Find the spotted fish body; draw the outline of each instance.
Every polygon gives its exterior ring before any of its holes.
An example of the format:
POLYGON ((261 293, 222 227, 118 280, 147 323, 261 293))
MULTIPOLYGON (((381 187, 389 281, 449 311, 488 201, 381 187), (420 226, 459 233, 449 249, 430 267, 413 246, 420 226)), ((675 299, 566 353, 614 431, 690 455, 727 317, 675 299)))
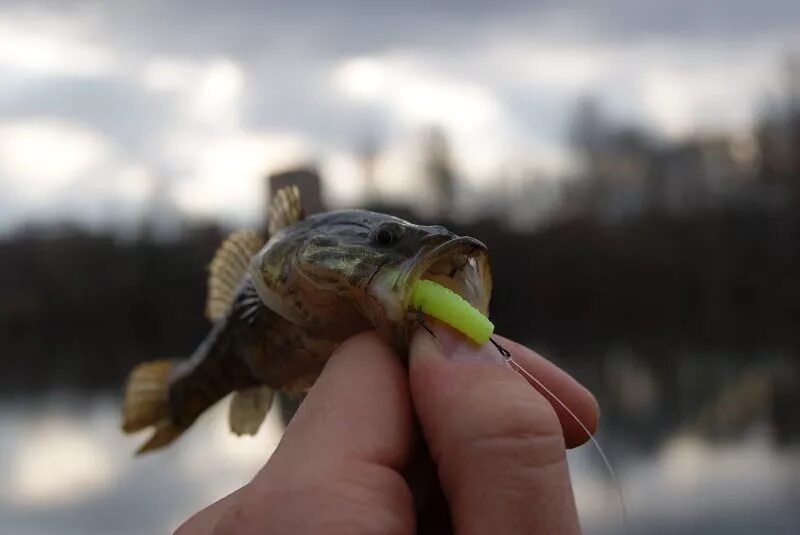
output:
POLYGON ((287 188, 276 193, 270 212, 270 239, 264 244, 252 233, 237 233, 225 242, 212 262, 207 313, 214 326, 190 358, 182 362, 158 361, 140 365, 130 376, 123 408, 123 430, 132 432, 151 427, 155 431, 139 452, 152 450, 167 445, 189 427, 208 407, 234 391, 230 414, 231 429, 238 434, 255 434, 268 409, 275 389, 297 396, 309 389, 333 352, 347 337, 374 328, 404 355, 417 315, 411 308, 413 284, 421 278, 430 279, 455 291, 484 314, 488 313, 491 279, 485 245, 472 238, 459 237, 440 226, 419 226, 389 215, 359 210, 332 212, 303 218, 297 188, 287 188))

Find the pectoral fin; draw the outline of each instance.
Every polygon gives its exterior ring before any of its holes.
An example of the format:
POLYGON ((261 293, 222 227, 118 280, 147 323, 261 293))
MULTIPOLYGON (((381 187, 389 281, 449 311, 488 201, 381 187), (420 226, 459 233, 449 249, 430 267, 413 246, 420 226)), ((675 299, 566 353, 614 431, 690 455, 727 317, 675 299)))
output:
POLYGON ((273 390, 266 386, 259 386, 235 392, 230 404, 229 415, 230 430, 237 435, 256 435, 271 406, 274 394, 273 390))

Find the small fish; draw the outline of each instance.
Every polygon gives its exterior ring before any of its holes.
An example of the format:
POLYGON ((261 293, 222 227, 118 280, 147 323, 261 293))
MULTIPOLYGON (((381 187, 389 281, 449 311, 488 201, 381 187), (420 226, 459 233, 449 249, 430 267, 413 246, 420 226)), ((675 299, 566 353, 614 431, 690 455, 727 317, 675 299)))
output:
POLYGON ((349 336, 374 328, 403 355, 419 316, 411 301, 415 282, 427 278, 451 289, 487 316, 491 289, 491 274, 486 246, 474 238, 458 236, 440 226, 419 226, 389 215, 360 210, 331 212, 304 218, 298 189, 291 187, 278 190, 271 203, 269 233, 266 243, 253 231, 236 232, 223 243, 210 264, 206 313, 213 328, 190 357, 183 361, 159 361, 144 363, 134 369, 129 377, 123 407, 123 430, 130 433, 153 427, 153 432, 137 453, 155 450, 175 440, 211 405, 233 392, 229 415, 230 429, 237 434, 255 434, 266 416, 276 389, 297 397, 309 389, 336 348, 349 336))

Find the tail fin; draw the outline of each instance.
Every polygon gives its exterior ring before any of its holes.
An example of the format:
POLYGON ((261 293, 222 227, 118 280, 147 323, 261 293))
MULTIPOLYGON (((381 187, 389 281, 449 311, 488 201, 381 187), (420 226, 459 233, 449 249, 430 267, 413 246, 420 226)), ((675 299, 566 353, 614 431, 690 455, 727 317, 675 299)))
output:
POLYGON ((174 424, 170 418, 169 401, 170 380, 174 366, 173 361, 155 361, 141 364, 132 371, 128 380, 123 406, 123 419, 122 430, 127 433, 132 433, 153 425, 155 430, 149 439, 136 451, 138 455, 165 446, 179 436, 185 429, 174 424))

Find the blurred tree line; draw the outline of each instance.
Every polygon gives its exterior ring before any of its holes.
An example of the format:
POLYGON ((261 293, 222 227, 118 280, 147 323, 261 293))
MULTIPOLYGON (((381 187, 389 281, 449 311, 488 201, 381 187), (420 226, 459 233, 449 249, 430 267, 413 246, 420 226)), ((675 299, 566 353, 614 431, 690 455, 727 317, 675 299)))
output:
POLYGON ((224 234, 217 226, 189 228, 179 240, 160 241, 145 233, 135 240, 121 240, 110 235, 94 234, 74 228, 61 230, 27 230, 0 243, 0 349, 5 367, 0 382, 7 392, 16 393, 61 387, 118 388, 133 363, 148 359, 189 354, 208 326, 203 316, 205 276, 204 270, 224 234))
MULTIPOLYGON (((491 312, 502 333, 567 355, 591 347, 597 353, 617 340, 737 346, 796 343, 800 330, 800 222, 794 212, 724 211, 700 214, 689 219, 645 218, 617 226, 600 226, 588 219, 557 223, 534 231, 515 232, 493 219, 461 224, 436 219, 460 232, 481 238, 490 246, 495 282, 491 312)), ((0 243, 0 353, 6 366, 0 382, 7 393, 66 386, 119 388, 130 367, 141 360, 189 355, 209 327, 203 315, 207 266, 226 231, 214 225, 188 228, 178 240, 162 241, 147 235, 128 240, 77 230, 28 230, 0 243)), ((399 207, 374 206, 378 209, 417 219, 399 207)))

